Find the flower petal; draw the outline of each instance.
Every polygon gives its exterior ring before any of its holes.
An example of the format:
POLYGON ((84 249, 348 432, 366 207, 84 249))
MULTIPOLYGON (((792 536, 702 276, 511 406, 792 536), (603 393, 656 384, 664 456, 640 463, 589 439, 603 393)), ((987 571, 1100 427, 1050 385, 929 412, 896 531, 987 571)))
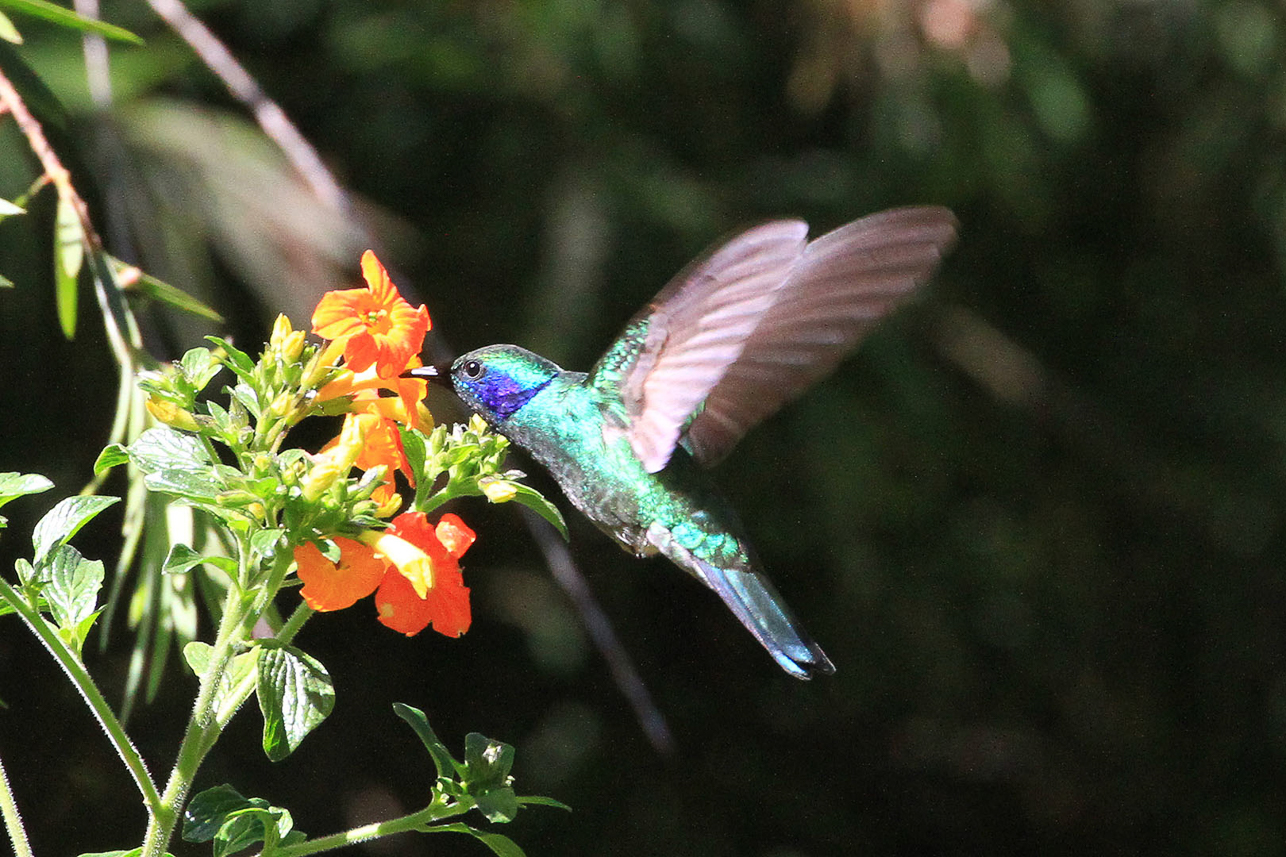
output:
POLYGON ((340 547, 340 559, 338 564, 329 561, 314 543, 308 542, 294 551, 299 579, 305 583, 300 593, 306 603, 316 611, 331 611, 346 608, 375 590, 384 576, 387 569, 370 548, 356 541, 342 537, 335 537, 334 541, 340 547))

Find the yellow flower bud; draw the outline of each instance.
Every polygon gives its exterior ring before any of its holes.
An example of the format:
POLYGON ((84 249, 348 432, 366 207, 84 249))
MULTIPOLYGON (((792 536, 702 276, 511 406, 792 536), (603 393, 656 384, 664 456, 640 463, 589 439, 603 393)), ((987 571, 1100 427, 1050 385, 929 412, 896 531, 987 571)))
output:
POLYGON ((493 503, 504 503, 513 500, 518 492, 518 487, 514 482, 502 479, 486 478, 479 481, 479 486, 488 500, 493 503))
POLYGON ((177 406, 172 403, 156 398, 150 398, 145 401, 145 406, 149 413, 159 422, 186 431, 195 432, 199 430, 199 424, 192 413, 177 406))

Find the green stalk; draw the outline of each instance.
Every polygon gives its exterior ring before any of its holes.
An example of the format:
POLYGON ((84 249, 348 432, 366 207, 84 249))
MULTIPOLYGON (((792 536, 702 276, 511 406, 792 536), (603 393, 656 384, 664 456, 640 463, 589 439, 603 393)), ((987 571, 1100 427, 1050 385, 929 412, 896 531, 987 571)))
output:
POLYGON ((89 707, 137 785, 152 820, 162 809, 162 800, 141 756, 83 664, 38 612, 6 581, 0 578, 0 597, 13 608, 50 653, 69 678, 89 707))
MULTIPOLYGON (((447 805, 435 803, 417 812, 398 818, 357 827, 338 833, 312 839, 293 845, 273 849, 270 857, 302 857, 395 834, 419 830, 427 824, 464 814, 473 808, 472 801, 447 805)), ((267 857, 266 851, 256 857, 267 857)))
POLYGON ((33 853, 20 817, 15 798, 9 780, 2 764, 0 764, 0 814, 3 818, 4 824, 14 850, 15 857, 33 857, 33 853))
MULTIPOLYGON (((210 656, 209 665, 201 680, 198 694, 181 743, 177 760, 161 799, 161 807, 150 819, 140 857, 161 857, 171 838, 179 817, 179 811, 187 796, 199 768, 221 728, 213 716, 213 706, 219 686, 229 663, 246 636, 244 625, 250 601, 245 592, 234 585, 229 591, 229 596, 210 656)), ((242 556, 248 555, 248 546, 242 544, 242 556)))

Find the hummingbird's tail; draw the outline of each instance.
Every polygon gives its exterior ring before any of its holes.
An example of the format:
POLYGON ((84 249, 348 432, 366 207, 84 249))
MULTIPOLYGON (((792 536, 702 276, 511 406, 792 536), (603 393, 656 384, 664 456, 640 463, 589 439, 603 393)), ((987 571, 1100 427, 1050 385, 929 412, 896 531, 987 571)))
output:
POLYGON ((815 674, 833 674, 836 668, 822 650, 801 628, 767 578, 753 571, 719 568, 688 554, 690 566, 706 584, 715 591, 741 622, 767 650, 783 669, 796 678, 809 679, 815 674))

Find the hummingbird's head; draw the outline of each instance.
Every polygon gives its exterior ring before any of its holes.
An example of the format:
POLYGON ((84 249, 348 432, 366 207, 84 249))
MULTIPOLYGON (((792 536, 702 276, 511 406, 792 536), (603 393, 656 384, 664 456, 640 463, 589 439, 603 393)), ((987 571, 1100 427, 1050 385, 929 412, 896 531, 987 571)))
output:
POLYGON ((456 393, 466 405, 493 425, 500 425, 554 379, 562 370, 556 364, 527 350, 511 345, 495 345, 469 352, 456 359, 450 368, 450 378, 456 393))

